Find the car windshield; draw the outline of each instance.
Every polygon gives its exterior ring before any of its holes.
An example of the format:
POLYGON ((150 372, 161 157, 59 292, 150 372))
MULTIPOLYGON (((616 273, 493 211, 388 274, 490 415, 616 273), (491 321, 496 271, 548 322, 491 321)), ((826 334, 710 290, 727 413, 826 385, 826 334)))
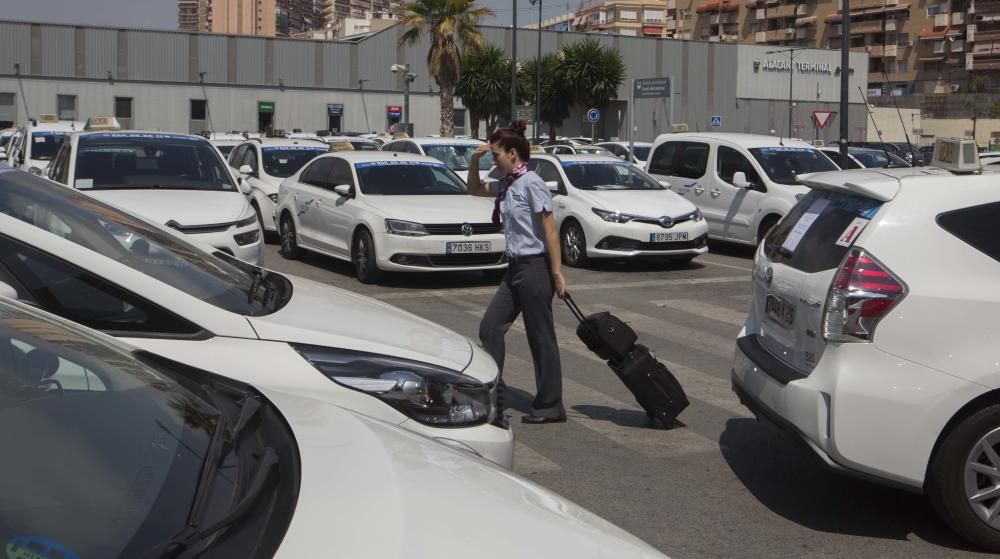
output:
POLYGON ((0 136, 0 148, 6 148, 10 143, 13 137, 13 133, 7 133, 0 136))
MULTIPOLYGON (((171 537, 185 527, 211 437, 222 416, 217 408, 183 386, 166 371, 152 368, 84 330, 72 329, 21 307, 0 303, 0 438, 19 458, 0 462, 0 476, 4 480, 3 511, 0 533, 9 557, 138 557, 157 543, 171 537)), ((219 490, 233 492, 233 481, 219 476, 219 490)))
POLYGON ((216 151, 207 140, 202 138, 170 134, 136 134, 108 133, 81 136, 78 142, 75 173, 73 186, 79 189, 176 189, 230 191, 236 191, 232 176, 216 151))
POLYGON ((328 149, 322 146, 315 147, 297 146, 266 146, 261 148, 264 171, 271 176, 281 178, 286 178, 294 174, 308 162, 317 156, 328 152, 328 149))
MULTIPOLYGON (((445 163, 450 169, 458 171, 465 171, 469 170, 472 156, 475 151, 481 144, 469 143, 471 144, 449 144, 435 145, 423 144, 422 147, 427 155, 445 163)), ((492 152, 487 152, 479 159, 479 170, 484 171, 489 170, 493 164, 492 152)))
POLYGON ((372 142, 364 141, 350 141, 351 144, 354 150, 359 151, 379 151, 379 147, 376 143, 372 142))
POLYGON ((651 146, 634 146, 634 154, 636 158, 641 161, 647 161, 649 154, 651 150, 651 146))
POLYGON ((908 167, 910 166, 905 160, 894 154, 873 150, 860 150, 849 153, 858 160, 863 165, 867 168, 889 168, 908 167))
POLYGON ((26 174, 4 173, 0 175, 0 212, 28 223, 107 257, 202 301, 231 312, 251 316, 270 314, 282 308, 290 298, 292 291, 290 282, 279 274, 256 267, 219 252, 209 253, 179 236, 170 233, 87 195, 26 174))
POLYGON ((665 189, 658 182, 635 166, 624 162, 586 161, 562 161, 561 165, 569 181, 574 187, 584 190, 661 190, 665 189))
POLYGON ((796 184, 796 176, 809 173, 838 170, 837 166, 826 156, 816 149, 803 147, 765 147, 763 148, 752 148, 748 150, 762 167, 769 178, 773 181, 780 184, 796 184))
POLYGON ((360 191, 367 195, 467 195, 467 185, 444 164, 408 161, 377 161, 356 163, 355 168, 358 174, 360 191))
POLYGON ((52 160, 67 137, 67 132, 51 131, 37 131, 31 133, 31 151, 30 155, 31 159, 45 161, 52 160))

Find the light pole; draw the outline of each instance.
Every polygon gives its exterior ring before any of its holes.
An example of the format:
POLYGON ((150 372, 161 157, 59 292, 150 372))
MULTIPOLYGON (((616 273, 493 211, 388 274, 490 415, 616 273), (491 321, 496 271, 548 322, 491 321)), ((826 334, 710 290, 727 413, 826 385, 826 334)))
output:
POLYGON ((402 120, 405 130, 408 134, 412 133, 409 127, 409 118, 410 114, 409 107, 409 102, 410 84, 416 79, 416 74, 409 71, 410 67, 409 64, 393 64, 390 69, 394 73, 403 71, 403 88, 404 102, 402 120))
POLYGON ((793 137, 792 131, 793 109, 794 105, 793 100, 793 88, 794 60, 795 56, 801 51, 807 49, 804 47, 793 47, 785 49, 767 51, 766 54, 774 54, 789 53, 789 85, 788 108, 788 136, 793 137))
POLYGON ((541 79, 541 54, 542 32, 542 0, 529 0, 533 6, 536 2, 538 6, 538 42, 536 62, 536 87, 534 119, 534 137, 539 138, 538 132, 540 116, 540 101, 541 79))
POLYGON ((512 45, 511 68, 511 123, 516 120, 517 94, 518 87, 517 86, 517 0, 512 0, 513 9, 512 18, 512 45))

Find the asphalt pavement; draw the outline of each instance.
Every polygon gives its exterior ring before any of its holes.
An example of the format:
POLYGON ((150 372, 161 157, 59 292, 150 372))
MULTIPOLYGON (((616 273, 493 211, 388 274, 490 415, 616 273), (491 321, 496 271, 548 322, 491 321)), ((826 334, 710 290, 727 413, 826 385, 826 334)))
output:
MULTIPOLYGON (((875 557, 935 558, 984 556, 948 530, 922 496, 833 474, 805 445, 758 423, 731 391, 729 377, 735 340, 750 302, 750 277, 753 249, 713 243, 709 253, 682 267, 652 263, 599 263, 587 269, 564 268, 569 290, 585 312, 611 311, 630 324, 682 383, 692 403, 671 429, 653 427, 614 374, 575 338, 575 320, 561 300, 553 301, 563 365, 565 403, 569 422, 537 426, 521 425, 519 417, 526 414, 535 388, 526 335, 518 322, 507 335, 506 378, 513 429, 516 435, 515 472, 555 491, 633 533, 673 558, 875 557)), ((349 263, 310 254, 297 261, 284 260, 273 243, 266 248, 265 265, 275 270, 309 278, 382 300, 476 338, 480 318, 499 282, 477 272, 450 274, 393 274, 380 286, 365 286, 355 280, 349 263)), ((499 537, 518 537, 497 526, 499 537)))

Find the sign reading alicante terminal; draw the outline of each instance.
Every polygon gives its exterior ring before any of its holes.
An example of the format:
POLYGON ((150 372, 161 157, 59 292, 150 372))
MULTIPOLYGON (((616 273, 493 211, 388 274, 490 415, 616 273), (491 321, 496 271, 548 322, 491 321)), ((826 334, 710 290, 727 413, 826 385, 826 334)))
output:
POLYGON ((829 63, 825 63, 802 61, 796 61, 790 62, 786 59, 754 59, 753 64, 755 71, 770 71, 783 72, 792 69, 796 72, 801 73, 809 73, 832 74, 835 72, 836 66, 829 63))

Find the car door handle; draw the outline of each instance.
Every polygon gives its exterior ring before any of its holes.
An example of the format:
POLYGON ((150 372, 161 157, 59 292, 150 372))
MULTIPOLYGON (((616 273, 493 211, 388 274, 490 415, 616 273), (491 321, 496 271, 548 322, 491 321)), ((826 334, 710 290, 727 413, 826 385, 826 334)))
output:
POLYGON ((721 194, 721 192, 717 189, 713 189, 710 193, 713 198, 719 197, 721 194))
POLYGON ((294 200, 298 200, 300 196, 299 193, 294 193, 293 198, 294 200))
POLYGON ((315 206, 318 207, 322 206, 322 201, 318 199, 317 199, 315 203, 315 206))
POLYGON ((697 186, 693 189, 695 193, 699 195, 703 193, 704 192, 704 188, 698 187, 697 186))

